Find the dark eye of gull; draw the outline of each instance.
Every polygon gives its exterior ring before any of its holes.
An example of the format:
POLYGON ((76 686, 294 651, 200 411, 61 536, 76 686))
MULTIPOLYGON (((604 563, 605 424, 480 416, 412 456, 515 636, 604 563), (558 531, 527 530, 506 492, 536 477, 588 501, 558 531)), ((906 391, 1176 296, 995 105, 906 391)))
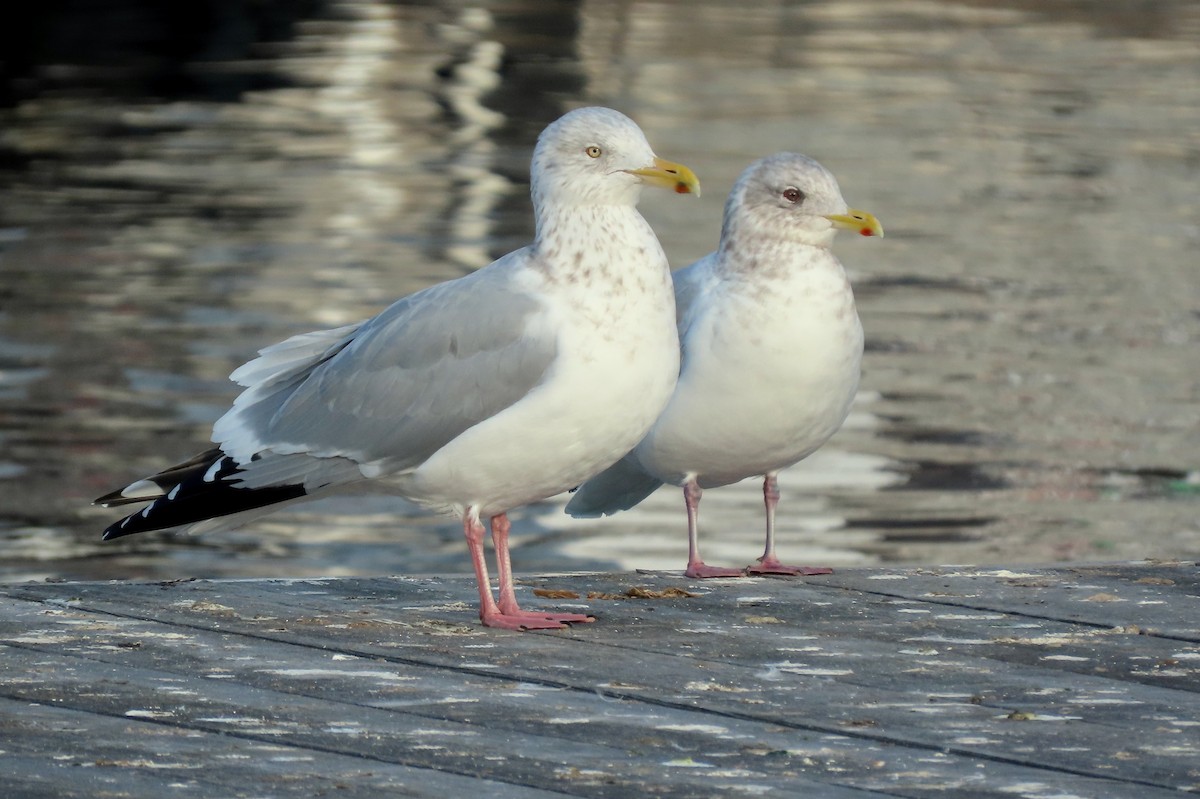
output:
POLYGON ((804 193, 800 190, 794 187, 788 187, 783 191, 781 196, 787 201, 791 203, 798 203, 803 201, 805 197, 804 193))

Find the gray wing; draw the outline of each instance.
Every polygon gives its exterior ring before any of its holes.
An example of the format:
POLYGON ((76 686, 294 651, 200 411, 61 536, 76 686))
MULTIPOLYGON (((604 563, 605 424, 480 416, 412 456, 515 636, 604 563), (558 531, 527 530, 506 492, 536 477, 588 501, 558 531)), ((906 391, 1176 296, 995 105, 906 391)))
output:
MULTIPOLYGON (((555 358, 557 342, 536 323, 543 308, 536 298, 511 286, 503 259, 494 266, 406 297, 362 325, 303 335, 263 351, 262 356, 236 371, 232 377, 248 387, 214 428, 214 440, 242 465, 244 484, 253 487, 303 481, 310 488, 413 468, 470 427, 502 411, 528 394, 542 379, 555 358)), ((507 257, 525 257, 522 250, 507 257)))
POLYGON ((660 487, 663 483, 643 470, 633 455, 629 454, 579 487, 565 507, 565 512, 576 518, 593 518, 632 508, 660 487))
POLYGON ((672 273, 675 296, 678 334, 682 343, 691 324, 700 298, 714 287, 717 281, 713 268, 718 253, 712 253, 685 267, 672 273))

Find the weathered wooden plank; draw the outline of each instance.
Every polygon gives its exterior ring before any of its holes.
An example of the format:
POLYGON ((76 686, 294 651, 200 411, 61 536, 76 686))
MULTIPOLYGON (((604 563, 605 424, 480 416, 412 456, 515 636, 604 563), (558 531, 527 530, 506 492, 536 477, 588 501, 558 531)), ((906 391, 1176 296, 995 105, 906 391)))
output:
POLYGON ((0 713, 4 795, 18 799, 95 799, 99 797, 157 797, 175 794, 211 797, 366 797, 400 796, 427 799, 480 795, 517 799, 562 797, 561 793, 396 764, 287 744, 157 723, 147 717, 123 717, 63 706, 61 697, 52 705, 6 699, 0 700, 0 713))
MULTIPOLYGON (((700 610, 699 617, 675 620, 684 629, 705 629, 712 636, 754 635, 755 626, 742 622, 762 615, 767 607, 780 627, 766 628, 772 637, 801 630, 808 636, 870 640, 894 644, 916 656, 922 649, 967 652, 993 659, 1045 666, 1057 671, 1092 672, 1119 679, 1193 691, 1197 689, 1196 647, 1120 628, 1080 627, 991 612, 962 613, 932 605, 917 607, 910 601, 848 594, 773 581, 747 585, 699 588, 712 593, 717 606, 700 610), (764 596, 744 593, 756 584, 774 593, 764 596), (719 623, 704 627, 711 617, 719 623)), ((418 587, 412 580, 359 582, 341 580, 336 594, 319 599, 330 592, 314 584, 296 589, 283 606, 264 610, 267 615, 284 618, 307 612, 313 614, 300 622, 336 624, 327 614, 338 613, 355 603, 382 611, 392 604, 386 620, 347 616, 342 623, 363 628, 385 622, 401 629, 414 624, 457 630, 464 634, 484 634, 478 627, 453 621, 460 607, 469 614, 466 604, 445 606, 445 598, 434 598, 432 608, 411 603, 410 594, 418 587), (446 611, 443 617, 429 618, 439 607, 446 611)), ((596 642, 613 640, 623 646, 639 646, 628 635, 627 619, 619 623, 579 628, 578 634, 596 642)), ((650 627, 656 616, 648 615, 636 622, 647 647, 672 638, 666 622, 661 629, 650 627)), ((124 601, 133 601, 133 591, 147 590, 145 613, 158 613, 163 594, 152 586, 141 589, 131 586, 121 594, 124 601)), ((632 604, 663 619, 681 602, 632 604)), ((602 613, 619 609, 612 601, 591 603, 590 608, 602 613)), ((686 645, 692 648, 704 639, 696 635, 686 645)), ((737 657, 737 646, 724 659, 737 657)), ((238 602, 254 602, 258 599, 248 596, 238 602)), ((817 653, 815 657, 830 657, 832 652, 817 653)), ((891 666, 904 659, 892 656, 891 666)), ((186 615, 177 620, 185 624, 190 617, 186 615)), ((619 583, 607 588, 619 591, 619 583)), ((560 580, 548 584, 571 584, 560 580)), ((237 590, 224 583, 224 590, 237 590)))
POLYGON ((856 591, 979 610, 990 610, 1102 627, 1136 627, 1145 633, 1200 643, 1200 570, 1194 562, 1148 562, 1144 563, 1065 567, 1056 569, 1029 567, 1000 568, 950 567, 884 570, 846 570, 820 579, 824 585, 835 585, 856 591))
POLYGON ((480 780, 481 785, 464 795, 474 795, 496 784, 594 797, 626 797, 632 789, 665 796, 699 796, 728 780, 749 779, 764 791, 821 787, 837 797, 865 797, 865 792, 818 784, 805 776, 772 774, 738 767, 724 769, 719 750, 703 755, 716 761, 705 765, 687 755, 689 729, 679 731, 683 739, 665 764, 659 754, 639 754, 656 726, 641 714, 629 714, 624 732, 638 737, 609 740, 562 736, 554 724, 543 724, 540 734, 496 726, 493 709, 477 704, 472 721, 446 721, 396 708, 377 708, 349 699, 319 699, 296 692, 283 693, 228 679, 202 681, 134 667, 113 667, 66 657, 51 679, 29 680, 5 691, 23 700, 43 704, 69 702, 72 708, 108 718, 135 717, 154 725, 153 736, 164 726, 226 736, 260 744, 274 743, 294 749, 358 759, 363 768, 385 763, 480 780))
MULTIPOLYGON (((1059 668, 1066 660, 1013 665, 971 652, 931 653, 929 644, 897 648, 899 637, 915 631, 945 635, 944 625, 1011 628, 1032 623, 1027 617, 921 619, 904 600, 797 581, 751 581, 730 585, 706 584, 707 596, 667 601, 591 602, 604 608, 605 624, 578 628, 568 634, 502 636, 462 622, 470 596, 469 583, 408 579, 289 583, 195 583, 171 586, 29 586, 9 591, 32 599, 80 598, 69 611, 123 613, 170 622, 173 630, 234 631, 260 649, 270 640, 302 648, 334 646, 335 654, 380 657, 405 669, 430 668, 472 687, 472 695, 493 697, 476 682, 524 680, 572 698, 568 705, 580 718, 596 718, 594 708, 575 708, 575 697, 603 692, 608 698, 644 707, 642 712, 687 712, 704 716, 675 726, 722 727, 734 722, 778 726, 789 736, 814 735, 851 742, 849 748, 882 753, 875 761, 895 765, 900 750, 921 760, 948 758, 937 776, 945 786, 987 771, 989 785, 1012 786, 1014 779, 1090 783, 1083 795, 1103 795, 1116 784, 1140 792, 1196 784, 1187 767, 1195 720, 1194 693, 1094 676, 1085 684, 1059 668), (1005 716, 1033 710, 1036 720, 1016 723, 1005 716)), ((875 775, 861 760, 843 754, 856 776, 834 779, 837 768, 820 773, 829 783, 924 796, 914 779, 895 781, 890 767, 875 775)), ((544 709, 523 710, 499 700, 500 718, 483 721, 485 727, 529 732, 544 724, 544 709)), ((466 703, 410 704, 443 720, 476 723, 466 703)), ((630 577, 557 577, 549 583, 616 590, 630 577)), ((1079 634, 1079 629, 1039 620, 1038 636, 1079 634)), ((591 720, 583 728, 604 738, 620 734, 621 723, 610 728, 591 720)), ((1134 638, 1160 647, 1180 644, 1144 636, 1112 636, 1098 641, 1101 649, 1117 638, 1134 638)), ((239 672, 230 678, 278 691, 301 690, 292 685, 268 685, 239 672)), ((674 577, 637 576, 639 582, 682 584, 674 577)), ((764 743, 754 751, 794 751, 764 743)), ((927 773, 924 762, 898 773, 927 773)), ((237 662, 228 652, 215 662, 237 662)))
MULTIPOLYGON (((562 782, 572 796, 626 796, 634 791, 666 796, 704 796, 727 780, 749 778, 758 790, 778 793, 810 787, 827 795, 851 799, 869 794, 796 774, 784 740, 762 742, 749 733, 696 722, 685 713, 623 709, 597 694, 572 695, 566 705, 546 701, 556 693, 535 685, 522 686, 506 680, 476 679, 428 668, 389 671, 373 660, 319 653, 293 645, 247 640, 227 633, 157 631, 144 622, 104 617, 98 620, 55 609, 56 622, 7 638, 13 648, 5 652, 5 693, 28 702, 69 702, 95 716, 140 718, 153 725, 178 727, 313 750, 479 777, 487 781, 553 787, 562 782), (727 763, 744 756, 750 740, 755 761, 769 766, 766 772, 727 763), (72 654, 55 658, 55 671, 46 675, 47 647, 72 654), (172 671, 136 667, 147 655, 172 671), (505 718, 522 707, 528 722, 516 726, 505 718), (712 763, 691 758, 700 752, 712 763), (437 712, 449 705, 455 714, 437 712)), ((798 752, 805 742, 789 736, 786 743, 798 752)), ((6 619, 24 615, 19 608, 7 608, 6 619)), ((823 750, 827 744, 812 742, 808 746, 823 750)))

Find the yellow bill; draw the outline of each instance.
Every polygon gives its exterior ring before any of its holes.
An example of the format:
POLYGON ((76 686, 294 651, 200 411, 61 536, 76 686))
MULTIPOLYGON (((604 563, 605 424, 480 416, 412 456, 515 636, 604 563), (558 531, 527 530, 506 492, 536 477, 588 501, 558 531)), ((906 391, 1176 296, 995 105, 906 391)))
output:
POLYGON ((649 184, 670 189, 679 194, 692 194, 699 196, 701 192, 700 183, 693 171, 684 165, 672 162, 655 157, 653 167, 625 170, 629 173, 640 176, 649 184))
POLYGON ((855 231, 863 236, 869 236, 884 237, 884 231, 881 224, 872 213, 850 208, 845 214, 835 214, 826 216, 836 228, 855 231))

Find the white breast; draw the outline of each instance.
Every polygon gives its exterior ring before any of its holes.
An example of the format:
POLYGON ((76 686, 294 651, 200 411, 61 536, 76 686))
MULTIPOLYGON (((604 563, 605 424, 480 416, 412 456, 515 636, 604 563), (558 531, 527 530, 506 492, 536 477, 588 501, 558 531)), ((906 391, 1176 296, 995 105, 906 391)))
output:
POLYGON ((558 254, 558 262, 571 265, 569 273, 527 270, 518 278, 545 301, 546 311, 536 321, 558 339, 558 357, 543 382, 522 400, 457 437, 412 473, 395 480, 401 493, 427 506, 460 513, 464 505, 478 504, 482 515, 498 513, 573 488, 622 457, 643 438, 670 397, 678 374, 679 348, 675 327, 673 295, 665 257, 648 227, 637 216, 642 242, 624 259, 609 251, 617 237, 608 235, 577 243, 577 250, 558 254))
POLYGON ((684 360, 678 386, 663 414, 636 452, 646 470, 668 482, 678 483, 689 473, 697 476, 702 487, 722 485, 792 465, 820 447, 840 427, 848 412, 859 381, 863 336, 848 280, 835 257, 821 250, 822 263, 788 273, 785 278, 750 284, 725 280, 699 299, 684 340, 684 360))

